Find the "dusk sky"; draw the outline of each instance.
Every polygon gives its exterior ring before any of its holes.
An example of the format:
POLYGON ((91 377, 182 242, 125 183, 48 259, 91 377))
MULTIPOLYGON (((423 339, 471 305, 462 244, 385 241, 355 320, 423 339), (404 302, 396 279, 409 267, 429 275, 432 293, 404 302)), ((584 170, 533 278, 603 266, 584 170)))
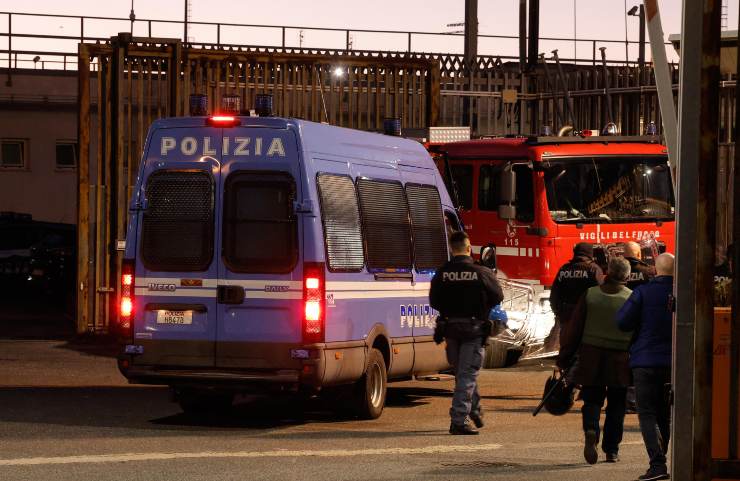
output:
MULTIPOLYGON (((464 17, 464 0, 374 0, 370 1, 334 0, 297 1, 293 0, 248 1, 244 0, 190 0, 192 5, 192 21, 198 21, 300 26, 438 32, 451 32, 462 27, 448 28, 446 24, 461 22, 464 17)), ((574 32, 574 4, 576 36, 582 39, 607 39, 625 41, 625 10, 639 3, 633 0, 551 0, 541 0, 540 36, 573 38, 574 32)), ((70 0, 63 2, 56 0, 34 0, 23 2, 0 0, 0 11, 128 17, 132 0, 70 0)), ((479 0, 480 34, 518 35, 518 0, 479 0)), ((41 33, 67 35, 79 35, 79 20, 54 18, 46 19, 13 16, 13 33, 41 33)), ((184 15, 184 0, 161 0, 155 1, 133 0, 137 19, 181 20, 184 15)), ((220 40, 225 43, 264 45, 275 45, 281 42, 280 29, 266 29, 223 27, 220 40)), ((407 40, 404 35, 353 33, 354 49, 376 49, 405 50, 407 40)), ((417 51, 462 52, 462 37, 419 36, 413 36, 412 49, 417 51)), ((679 33, 681 26, 681 0, 659 0, 665 35, 679 33)), ((342 47, 346 39, 343 32, 332 33, 304 30, 303 45, 311 47, 342 47)), ((481 38, 479 54, 517 55, 517 40, 481 38)), ((62 51, 76 51, 76 41, 39 42, 31 39, 14 39, 14 48, 62 51)), ((106 37, 129 28, 128 22, 111 22, 100 21, 86 23, 85 34, 106 37)), ((216 42, 215 27, 193 25, 188 36, 197 41, 216 42)), ((561 57, 573 57, 574 42, 543 42, 540 46, 540 52, 548 52, 554 48, 561 48, 561 57)), ((153 36, 182 37, 182 26, 154 23, 153 36)), ((599 43, 597 47, 606 46, 609 58, 625 59, 625 44, 599 43)), ((728 29, 737 29, 738 0, 729 0, 728 29)), ((637 41, 638 36, 638 21, 636 17, 626 17, 628 39, 637 41)), ((286 31, 286 44, 297 47, 299 41, 299 29, 286 31)), ((578 57, 590 57, 593 49, 590 42, 578 43, 578 57)), ((0 14, 0 32, 7 32, 7 16, 0 14)), ((146 24, 138 22, 134 34, 146 35, 146 24)), ((637 46, 632 46, 629 53, 631 60, 637 56, 637 46)), ((7 38, 0 38, 0 48, 7 48, 7 38)), ((668 47, 669 59, 676 59, 675 52, 668 47)))

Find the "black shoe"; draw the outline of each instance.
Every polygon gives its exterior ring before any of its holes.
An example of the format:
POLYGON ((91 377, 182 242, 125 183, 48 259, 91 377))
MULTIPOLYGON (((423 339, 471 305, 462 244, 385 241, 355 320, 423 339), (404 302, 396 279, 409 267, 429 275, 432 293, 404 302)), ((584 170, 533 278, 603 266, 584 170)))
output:
POLYGON ((646 481, 663 480, 670 479, 670 475, 668 474, 666 466, 657 467, 651 466, 644 475, 639 476, 636 481, 646 481))
POLYGON ((597 450, 598 438, 597 433, 593 430, 589 430, 585 432, 584 455, 585 460, 590 464, 596 464, 598 460, 598 454, 597 450))
POLYGON ((483 413, 482 411, 476 414, 472 413, 469 416, 470 419, 478 429, 483 428, 485 424, 483 420, 483 413))
POLYGON ((460 425, 452 424, 450 426, 449 433, 453 435, 477 435, 480 433, 476 429, 467 424, 460 425))
POLYGON ((609 463, 615 463, 619 462, 619 457, 617 453, 606 453, 606 462, 609 463))

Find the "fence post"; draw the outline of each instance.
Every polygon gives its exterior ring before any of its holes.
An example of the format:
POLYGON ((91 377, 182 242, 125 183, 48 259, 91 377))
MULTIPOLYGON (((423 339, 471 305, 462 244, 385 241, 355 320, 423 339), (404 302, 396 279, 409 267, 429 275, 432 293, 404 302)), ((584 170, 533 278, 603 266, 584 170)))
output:
POLYGON ((6 85, 8 87, 12 86, 12 73, 11 75, 12 64, 11 60, 12 54, 12 13, 8 13, 8 67, 6 85))
POLYGON ((90 219, 90 206, 89 201, 90 187, 89 168, 90 112, 89 86, 90 78, 89 72, 90 62, 86 44, 80 43, 78 51, 78 138, 79 158, 77 172, 77 277, 76 289, 77 293, 76 328, 78 334, 84 333, 88 328, 90 319, 89 302, 89 293, 92 286, 90 279, 90 251, 89 247, 90 219))
POLYGON ((410 52, 411 52, 412 39, 412 35, 411 32, 408 32, 407 51, 410 52))
POLYGON ((217 46, 219 46, 220 48, 221 26, 219 22, 217 25, 217 46))
POLYGON ((350 31, 348 30, 346 30, 346 46, 345 50, 349 51, 350 49, 350 31))
POLYGON ((284 25, 281 29, 282 29, 282 47, 285 48, 286 46, 286 29, 284 25))
POLYGON ((82 16, 80 16, 80 43, 84 43, 84 17, 82 16))

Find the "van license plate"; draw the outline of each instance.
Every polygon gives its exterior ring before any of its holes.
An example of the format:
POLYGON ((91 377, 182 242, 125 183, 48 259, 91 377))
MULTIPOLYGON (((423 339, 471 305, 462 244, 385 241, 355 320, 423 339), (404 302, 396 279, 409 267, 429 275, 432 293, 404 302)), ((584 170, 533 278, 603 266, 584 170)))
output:
POLYGON ((189 325, 192 324, 192 315, 193 311, 188 310, 184 311, 158 310, 157 313, 157 324, 185 324, 189 325))

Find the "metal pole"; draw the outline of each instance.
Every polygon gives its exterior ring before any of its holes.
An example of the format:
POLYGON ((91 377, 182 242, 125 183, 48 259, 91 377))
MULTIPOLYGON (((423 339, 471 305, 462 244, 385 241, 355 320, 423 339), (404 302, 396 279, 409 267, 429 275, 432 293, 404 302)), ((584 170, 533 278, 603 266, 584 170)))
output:
POLYGON ((712 364, 713 356, 713 275, 716 241, 716 192, 718 149, 719 93, 717 87, 719 80, 721 5, 719 0, 684 0, 681 57, 679 149, 677 224, 677 258, 675 294, 677 302, 676 309, 673 368, 674 406, 672 474, 675 481, 709 481, 711 477, 712 364))
POLYGON ((286 44, 286 29, 283 25, 282 30, 282 47, 285 48, 286 44))
POLYGON ((527 57, 527 18, 527 0, 519 0, 519 67, 520 71, 524 70, 527 57))
POLYGON ((184 31, 183 42, 187 44, 188 34, 188 0, 184 0, 184 31))
MULTIPOLYGON (((734 179, 733 188, 733 202, 732 206, 733 220, 733 226, 732 239, 733 251, 727 253, 732 261, 733 273, 731 315, 731 343, 730 347, 731 365, 730 372, 734 374, 739 372, 740 368, 740 277, 738 277, 738 266, 740 266, 740 221, 737 216, 740 212, 740 151, 737 147, 737 142, 740 123, 740 88, 740 82, 736 82, 735 97, 736 106, 735 115, 735 141, 733 175, 734 179)), ((740 400, 740 380, 737 375, 732 375, 730 382, 730 397, 729 438, 729 459, 737 460, 740 456, 738 449, 738 418, 740 414, 736 408, 740 400)), ((738 69, 736 76, 740 71, 740 63, 737 63, 738 69)), ((740 13, 737 20, 740 29, 740 13)), ((740 60, 740 49, 738 49, 738 60, 740 60)))
POLYGON ((412 36, 411 32, 408 32, 408 36, 407 51, 410 52, 411 52, 412 40, 412 36))
POLYGON ((80 19, 80 43, 84 43, 84 17, 81 16, 80 19))
POLYGON ((346 30, 346 49, 347 51, 350 50, 350 31, 348 30, 346 30))
MULTIPOLYGON (((465 70, 468 76, 468 81, 466 86, 466 90, 471 91, 474 84, 474 75, 477 59, 478 33, 478 15, 477 17, 478 4, 478 0, 465 0, 464 54, 465 70)), ((466 95, 463 99, 462 125, 469 125, 473 131, 474 127, 470 113, 471 97, 466 95)))
POLYGON ((8 87, 12 86, 12 77, 11 73, 12 67, 11 59, 12 55, 12 14, 8 12, 8 65, 6 85, 8 87))
MULTIPOLYGON (((554 101, 557 120, 561 128, 565 122, 564 117, 559 103, 555 93, 555 89, 551 80, 549 69, 545 58, 545 54, 540 54, 539 57, 543 65, 544 70, 547 89, 553 96, 554 101)), ((557 128, 554 130, 558 130, 557 128)))
MULTIPOLYGON (((76 322, 76 330, 79 335, 87 330, 90 319, 90 293, 92 286, 90 277, 91 273, 90 267, 92 262, 90 255, 90 189, 89 156, 90 112, 89 71, 90 63, 87 46, 82 42, 78 48, 78 134, 79 158, 77 172, 77 276, 76 289, 77 295, 76 322)), ((98 75, 98 82, 102 80, 102 75, 98 75)))
POLYGON ((607 66, 606 61, 606 54, 605 56, 606 47, 600 47, 601 54, 603 71, 605 96, 606 98, 607 108, 608 122, 613 122, 613 113, 612 102, 609 83, 609 75, 607 66))
POLYGON ((649 37, 650 41, 654 72, 664 134, 669 158, 671 162, 671 169, 674 188, 676 188, 676 170, 678 166, 677 152, 678 148, 678 130, 673 91, 673 86, 665 49, 661 18, 658 6, 657 0, 645 0, 646 13, 649 37))
POLYGON ((645 9, 643 4, 639 4, 639 44, 638 57, 639 79, 638 85, 642 85, 643 80, 642 80, 644 71, 645 57, 645 9))
POLYGON ((539 6, 540 0, 529 0, 529 18, 528 61, 528 65, 530 69, 536 67, 538 63, 539 57, 539 6))
POLYGON ((563 90, 564 96, 564 105, 565 111, 567 118, 571 121, 571 126, 575 128, 575 121, 571 104, 571 100, 566 78, 565 77, 563 69, 558 56, 558 51, 556 48, 552 53, 556 63, 557 71, 557 76, 559 79, 563 90))

